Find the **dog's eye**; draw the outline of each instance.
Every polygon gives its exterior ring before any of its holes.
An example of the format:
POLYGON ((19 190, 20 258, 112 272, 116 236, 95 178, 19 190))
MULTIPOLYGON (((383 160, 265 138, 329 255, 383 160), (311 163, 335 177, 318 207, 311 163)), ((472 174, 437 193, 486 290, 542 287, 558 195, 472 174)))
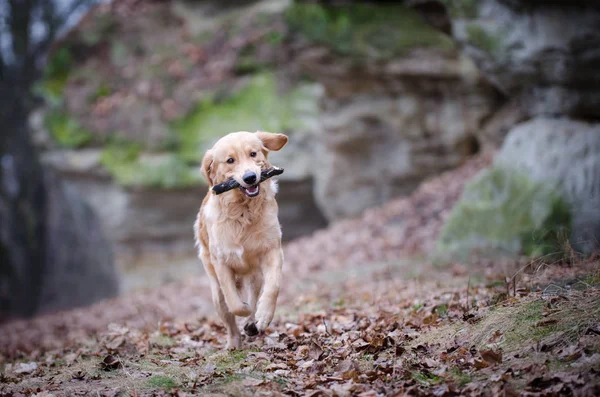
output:
POLYGON ((235 160, 233 159, 235 158, 228 158, 227 163, 232 164, 233 164, 235 160))
POLYGON ((256 157, 257 153, 255 152, 251 152, 250 155, 252 157, 256 157))

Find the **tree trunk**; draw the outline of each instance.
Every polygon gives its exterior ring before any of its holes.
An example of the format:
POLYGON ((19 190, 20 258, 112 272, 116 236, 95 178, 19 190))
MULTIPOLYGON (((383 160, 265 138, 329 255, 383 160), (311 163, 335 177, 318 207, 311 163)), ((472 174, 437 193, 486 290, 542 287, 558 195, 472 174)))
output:
POLYGON ((19 99, 18 89, 7 87, 5 83, 0 83, 0 118, 3 122, 3 130, 0 137, 0 320, 17 315, 32 315, 37 308, 41 284, 42 267, 44 262, 46 244, 45 239, 45 212, 46 207, 45 192, 42 169, 36 151, 29 138, 26 105, 19 99))

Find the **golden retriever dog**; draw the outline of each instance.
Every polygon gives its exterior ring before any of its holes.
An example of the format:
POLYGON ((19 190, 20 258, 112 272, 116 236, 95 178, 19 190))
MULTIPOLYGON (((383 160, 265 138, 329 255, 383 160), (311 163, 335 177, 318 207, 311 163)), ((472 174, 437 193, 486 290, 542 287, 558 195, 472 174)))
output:
POLYGON ((227 330, 227 349, 235 349, 241 346, 241 335, 234 316, 247 317, 244 330, 247 335, 253 336, 264 332, 273 318, 280 287, 283 261, 283 254, 281 241, 282 233, 278 218, 278 207, 275 197, 278 188, 275 180, 267 180, 260 185, 261 171, 271 166, 268 160, 269 151, 279 151, 288 141, 287 135, 264 132, 252 133, 243 131, 231 133, 218 140, 212 148, 205 153, 201 164, 202 172, 210 188, 202 203, 194 228, 195 238, 199 256, 210 280, 213 303, 227 330), (213 186, 225 181, 232 177, 240 184, 239 188, 217 195, 211 191, 213 186))

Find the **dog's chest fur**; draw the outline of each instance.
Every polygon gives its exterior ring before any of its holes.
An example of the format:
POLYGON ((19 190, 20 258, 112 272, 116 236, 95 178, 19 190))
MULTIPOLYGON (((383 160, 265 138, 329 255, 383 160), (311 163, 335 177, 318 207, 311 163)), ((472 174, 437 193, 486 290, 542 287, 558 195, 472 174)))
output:
POLYGON ((261 256, 272 248, 280 245, 281 230, 277 217, 277 206, 272 189, 266 189, 262 197, 246 200, 242 202, 232 200, 226 196, 222 197, 210 196, 201 209, 202 222, 200 226, 205 228, 208 239, 205 249, 208 248, 210 256, 213 262, 226 264, 241 274, 247 273, 260 264, 261 256))

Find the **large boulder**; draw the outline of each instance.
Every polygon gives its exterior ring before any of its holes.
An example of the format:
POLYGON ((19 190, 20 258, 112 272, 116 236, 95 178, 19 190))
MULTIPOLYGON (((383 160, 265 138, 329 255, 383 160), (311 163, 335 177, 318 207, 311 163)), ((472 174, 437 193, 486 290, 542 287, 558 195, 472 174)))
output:
POLYGON ((545 254, 564 254, 570 251, 566 242, 576 251, 585 253, 600 249, 600 132, 600 124, 572 120, 564 118, 538 118, 517 125, 510 132, 495 159, 493 167, 484 171, 468 185, 441 232, 436 253, 442 257, 456 257, 464 259, 473 254, 491 255, 523 254, 534 256, 545 254))
POLYGON ((452 22, 453 35, 468 56, 472 58, 484 75, 509 97, 517 98, 530 115, 566 115, 579 118, 597 118, 600 114, 600 79, 597 72, 600 62, 600 8, 593 1, 566 1, 483 0, 479 1, 447 1, 452 22))
POLYGON ((560 240, 569 226, 571 218, 568 206, 552 189, 528 177, 527 173, 507 167, 495 166, 483 171, 467 184, 459 201, 453 209, 442 229, 436 248, 437 259, 448 260, 470 260, 479 256, 490 257, 512 256, 523 254, 534 257, 555 252, 559 249, 560 240))
POLYGON ((572 224, 571 243, 577 251, 590 252, 600 248, 600 124, 561 118, 538 118, 515 126, 508 135, 495 161, 499 165, 516 169, 526 174, 533 180, 540 183, 556 192, 568 203, 572 214, 572 224))
POLYGON ((495 89, 483 81, 473 64, 465 57, 452 52, 420 48, 388 61, 369 61, 357 64, 356 60, 334 56, 327 50, 312 50, 303 56, 303 67, 325 86, 321 120, 323 132, 320 137, 321 149, 316 159, 320 160, 315 173, 315 190, 317 202, 329 220, 358 216, 364 209, 380 205, 394 197, 411 193, 425 178, 460 165, 479 148, 478 137, 482 124, 498 106, 499 98, 495 89))

